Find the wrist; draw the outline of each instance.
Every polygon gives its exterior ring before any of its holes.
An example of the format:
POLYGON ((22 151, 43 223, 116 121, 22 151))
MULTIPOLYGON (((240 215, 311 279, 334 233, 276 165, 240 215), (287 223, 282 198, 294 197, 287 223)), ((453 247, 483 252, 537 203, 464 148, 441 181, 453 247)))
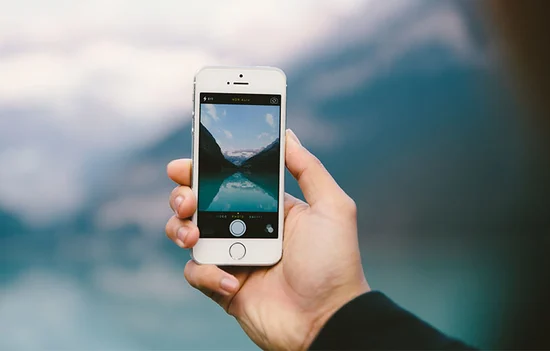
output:
POLYGON ((301 350, 308 350, 311 345, 326 324, 335 313, 348 303, 359 296, 369 292, 371 290, 366 280, 362 284, 355 289, 349 289, 339 294, 334 294, 334 298, 331 298, 331 302, 326 304, 320 313, 317 313, 311 320, 309 330, 304 340, 301 350))

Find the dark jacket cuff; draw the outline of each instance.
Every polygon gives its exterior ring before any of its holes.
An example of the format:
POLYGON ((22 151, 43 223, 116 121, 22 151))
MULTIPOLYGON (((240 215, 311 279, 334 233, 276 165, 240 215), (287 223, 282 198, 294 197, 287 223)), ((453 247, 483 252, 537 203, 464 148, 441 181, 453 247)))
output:
POLYGON ((420 349, 470 350, 471 348, 454 339, 450 338, 397 305, 381 292, 369 292, 354 299, 337 311, 328 321, 310 347, 310 350, 371 350, 392 349, 407 350, 420 349))

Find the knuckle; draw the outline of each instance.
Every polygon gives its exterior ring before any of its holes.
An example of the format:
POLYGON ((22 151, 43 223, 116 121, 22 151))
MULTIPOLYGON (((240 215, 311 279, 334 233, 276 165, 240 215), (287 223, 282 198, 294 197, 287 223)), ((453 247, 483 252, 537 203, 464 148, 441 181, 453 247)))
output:
POLYGON ((341 205, 342 207, 349 215, 356 216, 357 212, 357 207, 356 203, 351 197, 346 194, 342 200, 342 204, 341 205))

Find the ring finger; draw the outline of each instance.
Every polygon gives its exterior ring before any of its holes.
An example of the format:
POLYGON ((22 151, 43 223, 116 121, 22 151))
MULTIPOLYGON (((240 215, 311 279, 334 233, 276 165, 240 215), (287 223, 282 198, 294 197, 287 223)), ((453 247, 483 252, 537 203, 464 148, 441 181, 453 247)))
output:
POLYGON ((190 248, 194 246, 197 242, 199 238, 199 231, 196 225, 191 221, 187 219, 181 219, 173 215, 168 221, 166 225, 166 235, 175 243, 182 248, 190 248))

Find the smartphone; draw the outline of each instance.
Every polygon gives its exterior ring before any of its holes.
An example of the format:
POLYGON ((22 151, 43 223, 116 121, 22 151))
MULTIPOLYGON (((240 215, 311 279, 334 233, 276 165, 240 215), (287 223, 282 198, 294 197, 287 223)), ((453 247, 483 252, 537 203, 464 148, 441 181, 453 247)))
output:
POLYGON ((281 69, 270 67, 205 67, 196 74, 194 79, 192 131, 193 135, 193 159, 192 188, 197 198, 198 206, 193 218, 200 231, 200 239, 192 250, 192 259, 201 264, 261 266, 275 265, 282 256, 284 212, 284 189, 286 110, 286 77, 281 69))

